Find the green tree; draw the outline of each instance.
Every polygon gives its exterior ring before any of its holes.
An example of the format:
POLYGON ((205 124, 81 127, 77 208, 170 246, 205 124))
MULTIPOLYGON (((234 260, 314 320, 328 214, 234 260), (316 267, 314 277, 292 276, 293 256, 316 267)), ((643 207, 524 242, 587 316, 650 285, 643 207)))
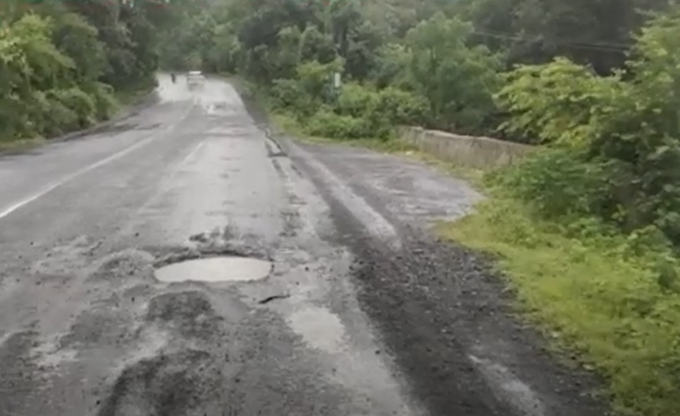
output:
POLYGON ((433 118, 439 128, 450 129, 454 128, 465 131, 474 131, 482 128, 488 116, 494 112, 492 96, 498 85, 497 71, 501 63, 482 46, 470 48, 466 43, 471 26, 458 19, 448 19, 441 13, 431 19, 422 22, 408 33, 406 43, 410 50, 409 73, 415 88, 429 100, 433 118))
POLYGON ((164 19, 165 9, 155 0, 122 1, 96 0, 85 2, 74 0, 55 1, 35 0, 28 2, 20 0, 9 0, 0 4, 0 36, 2 44, 0 51, 0 120, 0 140, 30 139, 39 136, 49 136, 85 126, 109 116, 116 107, 115 92, 132 91, 154 85, 154 74, 157 68, 157 27, 150 22, 164 19))

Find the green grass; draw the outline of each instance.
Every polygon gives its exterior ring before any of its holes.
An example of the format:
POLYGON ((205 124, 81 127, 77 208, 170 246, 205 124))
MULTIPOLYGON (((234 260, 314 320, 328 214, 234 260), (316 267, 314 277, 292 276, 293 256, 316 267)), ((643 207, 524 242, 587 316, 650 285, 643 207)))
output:
POLYGON ((624 236, 604 232, 604 228, 579 218, 571 223, 557 223, 538 219, 525 204, 510 197, 503 190, 484 188, 483 171, 456 167, 397 140, 333 140, 308 136, 294 118, 274 113, 273 118, 276 125, 300 140, 315 143, 328 143, 362 147, 421 160, 442 170, 467 180, 487 194, 487 199, 476 207, 475 212, 459 221, 438 224, 436 230, 441 236, 474 249, 492 254, 497 260, 497 267, 516 294, 518 308, 529 321, 542 331, 554 347, 558 358, 560 354, 577 355, 581 366, 599 375, 616 414, 628 416, 680 416, 680 279, 680 262, 675 254, 649 243, 643 235, 624 236), (659 282, 669 274, 677 281, 666 289, 659 282))
POLYGON ((660 254, 650 249, 636 250, 630 240, 621 236, 606 237, 596 233, 588 237, 571 238, 558 224, 536 220, 523 204, 493 192, 491 198, 480 204, 474 214, 454 223, 441 223, 437 231, 443 236, 477 250, 491 253, 498 257, 498 266, 517 295, 519 305, 530 319, 539 327, 558 349, 578 352, 584 366, 603 376, 617 413, 624 415, 667 416, 680 414, 680 295, 676 292, 663 290, 658 283, 659 275, 657 267, 660 254))

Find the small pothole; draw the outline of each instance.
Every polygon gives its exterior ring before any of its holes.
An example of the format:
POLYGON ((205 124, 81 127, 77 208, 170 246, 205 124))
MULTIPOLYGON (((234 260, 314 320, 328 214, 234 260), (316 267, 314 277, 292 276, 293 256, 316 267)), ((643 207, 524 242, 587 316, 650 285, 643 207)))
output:
POLYGON ((273 267, 272 262, 247 257, 227 256, 222 257, 214 257, 195 259, 172 264, 158 268, 155 273, 156 278, 160 281, 169 283, 190 281, 213 282, 236 281, 252 281, 264 279, 270 274, 273 267))

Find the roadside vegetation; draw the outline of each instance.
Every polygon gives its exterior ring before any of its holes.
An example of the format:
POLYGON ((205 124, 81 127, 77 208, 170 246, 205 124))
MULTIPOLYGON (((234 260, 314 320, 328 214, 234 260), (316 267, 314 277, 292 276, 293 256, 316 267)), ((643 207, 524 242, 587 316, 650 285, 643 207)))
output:
POLYGON ((155 74, 158 59, 157 42, 170 15, 167 3, 161 0, 113 1, 105 0, 4 0, 0 4, 0 148, 33 142, 83 128, 110 117, 117 109, 155 86, 155 74))
POLYGON ((161 60, 168 67, 236 74, 248 80, 285 127, 303 135, 402 150, 393 127, 404 124, 474 135, 478 133, 538 146, 539 151, 515 166, 487 173, 483 184, 489 199, 464 221, 439 226, 439 231, 451 239, 498 256, 499 264, 528 315, 558 347, 578 352, 583 365, 603 376, 617 411, 625 415, 665 416, 680 413, 680 266, 678 252, 680 241, 680 104, 677 92, 680 85, 680 11, 668 0, 627 0, 612 2, 568 2, 517 0, 223 0, 187 17, 173 41, 165 45, 161 60), (342 86, 335 89, 332 78, 341 73, 342 86))

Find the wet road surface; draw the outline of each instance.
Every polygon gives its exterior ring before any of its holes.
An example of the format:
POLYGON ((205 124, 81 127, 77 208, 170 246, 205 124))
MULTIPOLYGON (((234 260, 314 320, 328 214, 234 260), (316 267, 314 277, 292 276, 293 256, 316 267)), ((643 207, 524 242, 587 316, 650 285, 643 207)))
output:
POLYGON ((583 379, 553 364, 536 336, 509 320, 505 298, 482 258, 431 238, 427 228, 433 219, 460 217, 480 197, 463 182, 442 175, 422 165, 357 149, 295 144, 286 137, 271 137, 266 121, 243 102, 233 87, 221 80, 209 80, 203 90, 191 92, 161 76, 157 101, 135 114, 83 139, 52 144, 24 154, 0 157, 0 415, 188 416, 447 415, 600 415, 598 407, 584 396, 583 379))

